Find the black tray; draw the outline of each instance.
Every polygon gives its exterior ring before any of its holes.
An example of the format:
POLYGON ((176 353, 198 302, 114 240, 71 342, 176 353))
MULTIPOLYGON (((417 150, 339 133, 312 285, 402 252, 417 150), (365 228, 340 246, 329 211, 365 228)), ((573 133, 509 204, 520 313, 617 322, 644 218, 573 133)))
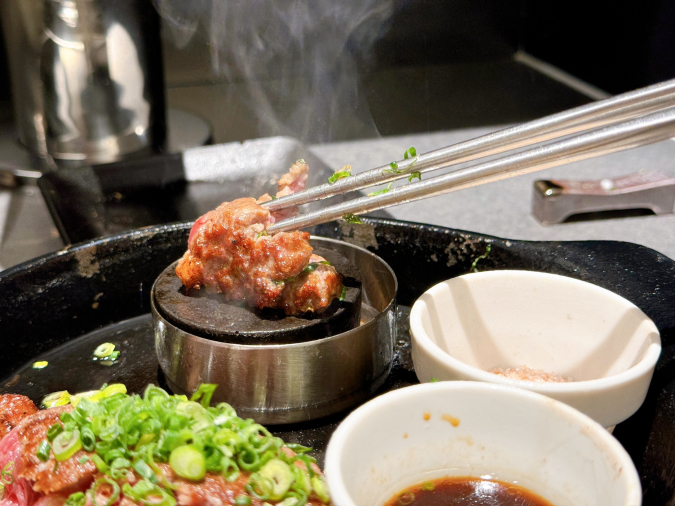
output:
MULTIPOLYGON (((0 274, 0 378, 0 392, 25 393, 38 402, 46 393, 64 388, 74 391, 95 388, 105 381, 123 381, 135 392, 149 382, 164 384, 155 356, 147 317, 150 285, 163 268, 184 253, 190 223, 156 227, 89 242, 22 264, 0 274), (121 362, 108 369, 90 360, 94 344, 113 339, 123 350, 121 362), (29 365, 42 356, 51 361, 47 369, 35 370, 29 365)), ((506 240, 438 227, 368 218, 363 226, 332 223, 316 227, 314 234, 341 239, 363 246, 378 254, 391 265, 399 280, 399 332, 393 371, 380 392, 417 383, 410 358, 407 325, 407 309, 423 291, 438 282, 470 271, 473 262, 491 245, 490 255, 476 263, 479 270, 522 269, 555 273, 591 282, 613 291, 632 301, 654 320, 661 333, 663 350, 645 403, 633 417, 617 426, 614 433, 633 458, 641 477, 646 505, 670 505, 675 495, 675 271, 675 262, 652 250, 630 243, 602 241, 566 242, 533 242, 506 240)), ((336 416, 304 424, 274 428, 274 432, 288 440, 316 447, 315 454, 321 462, 328 438, 346 412, 336 416)))

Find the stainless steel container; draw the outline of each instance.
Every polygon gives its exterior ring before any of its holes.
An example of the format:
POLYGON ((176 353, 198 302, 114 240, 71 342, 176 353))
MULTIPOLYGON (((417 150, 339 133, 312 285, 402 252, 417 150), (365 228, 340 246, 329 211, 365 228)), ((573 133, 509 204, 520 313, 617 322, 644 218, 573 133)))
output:
POLYGON ((49 155, 57 160, 85 163, 102 163, 115 161, 127 154, 146 149, 158 149, 164 142, 165 132, 163 79, 158 15, 147 0, 1 0, 0 13, 7 43, 15 113, 21 140, 30 150, 42 156, 49 155))
POLYGON ((362 324, 353 330, 334 336, 309 342, 283 345, 240 345, 214 341, 193 335, 176 327, 163 318, 154 305, 154 288, 151 299, 156 349, 161 367, 171 388, 178 392, 189 393, 194 391, 200 383, 215 383, 219 385, 213 400, 229 402, 242 417, 250 417, 263 424, 282 424, 304 421, 336 413, 363 401, 382 385, 390 371, 393 359, 397 282, 393 271, 382 259, 362 248, 332 239, 313 237, 311 242, 314 247, 331 248, 354 262, 361 272, 363 293, 362 324))

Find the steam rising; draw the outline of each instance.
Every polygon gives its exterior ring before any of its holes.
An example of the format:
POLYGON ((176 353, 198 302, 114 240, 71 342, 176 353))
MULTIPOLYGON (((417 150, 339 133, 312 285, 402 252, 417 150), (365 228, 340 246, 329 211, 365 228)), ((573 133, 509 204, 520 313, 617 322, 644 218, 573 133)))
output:
POLYGON ((258 117, 258 136, 289 135, 306 142, 325 142, 342 138, 377 134, 359 83, 359 66, 368 61, 372 49, 393 9, 393 0, 156 0, 155 5, 170 27, 173 41, 178 47, 185 47, 196 33, 208 35, 211 66, 214 73, 233 83, 244 83, 250 107, 258 117))

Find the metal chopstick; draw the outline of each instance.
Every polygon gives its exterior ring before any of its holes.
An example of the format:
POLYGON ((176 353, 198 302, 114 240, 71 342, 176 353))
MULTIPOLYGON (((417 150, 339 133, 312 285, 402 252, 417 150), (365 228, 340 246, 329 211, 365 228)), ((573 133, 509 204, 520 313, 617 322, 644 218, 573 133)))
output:
POLYGON ((339 180, 332 184, 323 184, 292 195, 267 202, 262 205, 272 211, 302 204, 355 190, 389 182, 408 176, 413 170, 423 173, 502 152, 598 127, 675 105, 675 79, 555 114, 520 125, 508 128, 421 155, 411 159, 399 161, 396 173, 387 165, 339 180))
POLYGON ((660 111, 594 130, 576 136, 463 169, 423 181, 399 187, 381 195, 356 199, 333 206, 280 221, 267 228, 268 233, 300 229, 337 219, 350 214, 359 214, 435 196, 449 192, 540 170, 564 164, 660 141, 675 136, 675 106, 660 111))

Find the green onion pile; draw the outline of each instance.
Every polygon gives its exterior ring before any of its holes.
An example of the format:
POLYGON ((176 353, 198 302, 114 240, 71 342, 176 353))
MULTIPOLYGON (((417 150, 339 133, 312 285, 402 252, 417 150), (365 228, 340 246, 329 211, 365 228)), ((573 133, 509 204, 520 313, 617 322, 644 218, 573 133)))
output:
MULTIPOLYGON (((324 478, 312 470, 314 459, 305 454, 312 448, 292 444, 284 445, 296 454, 290 458, 281 449, 285 442, 251 419, 240 419, 229 404, 221 403, 214 407, 210 406, 216 385, 202 384, 189 401, 186 396, 172 395, 150 384, 142 395, 127 395, 125 385, 115 384, 96 391, 69 397, 69 401, 76 408, 60 415, 61 423, 52 425, 35 453, 45 463, 53 452, 57 464, 72 457, 81 449, 90 453, 79 458, 80 465, 91 461, 103 475, 97 479, 87 493, 94 506, 110 506, 123 494, 138 503, 155 506, 176 506, 173 492, 178 486, 168 481, 157 463, 168 463, 177 476, 193 482, 201 482, 208 473, 219 474, 228 482, 234 482, 242 472, 250 473, 245 489, 253 497, 282 506, 303 506, 311 495, 328 504, 330 500, 324 478), (130 469, 142 478, 133 486, 125 482, 130 469)), ((87 498, 83 492, 69 495, 66 506, 83 506, 87 498)), ((240 495, 235 500, 236 506, 251 504, 250 495, 240 495)), ((61 404, 65 398, 64 391, 58 400, 61 404)))

